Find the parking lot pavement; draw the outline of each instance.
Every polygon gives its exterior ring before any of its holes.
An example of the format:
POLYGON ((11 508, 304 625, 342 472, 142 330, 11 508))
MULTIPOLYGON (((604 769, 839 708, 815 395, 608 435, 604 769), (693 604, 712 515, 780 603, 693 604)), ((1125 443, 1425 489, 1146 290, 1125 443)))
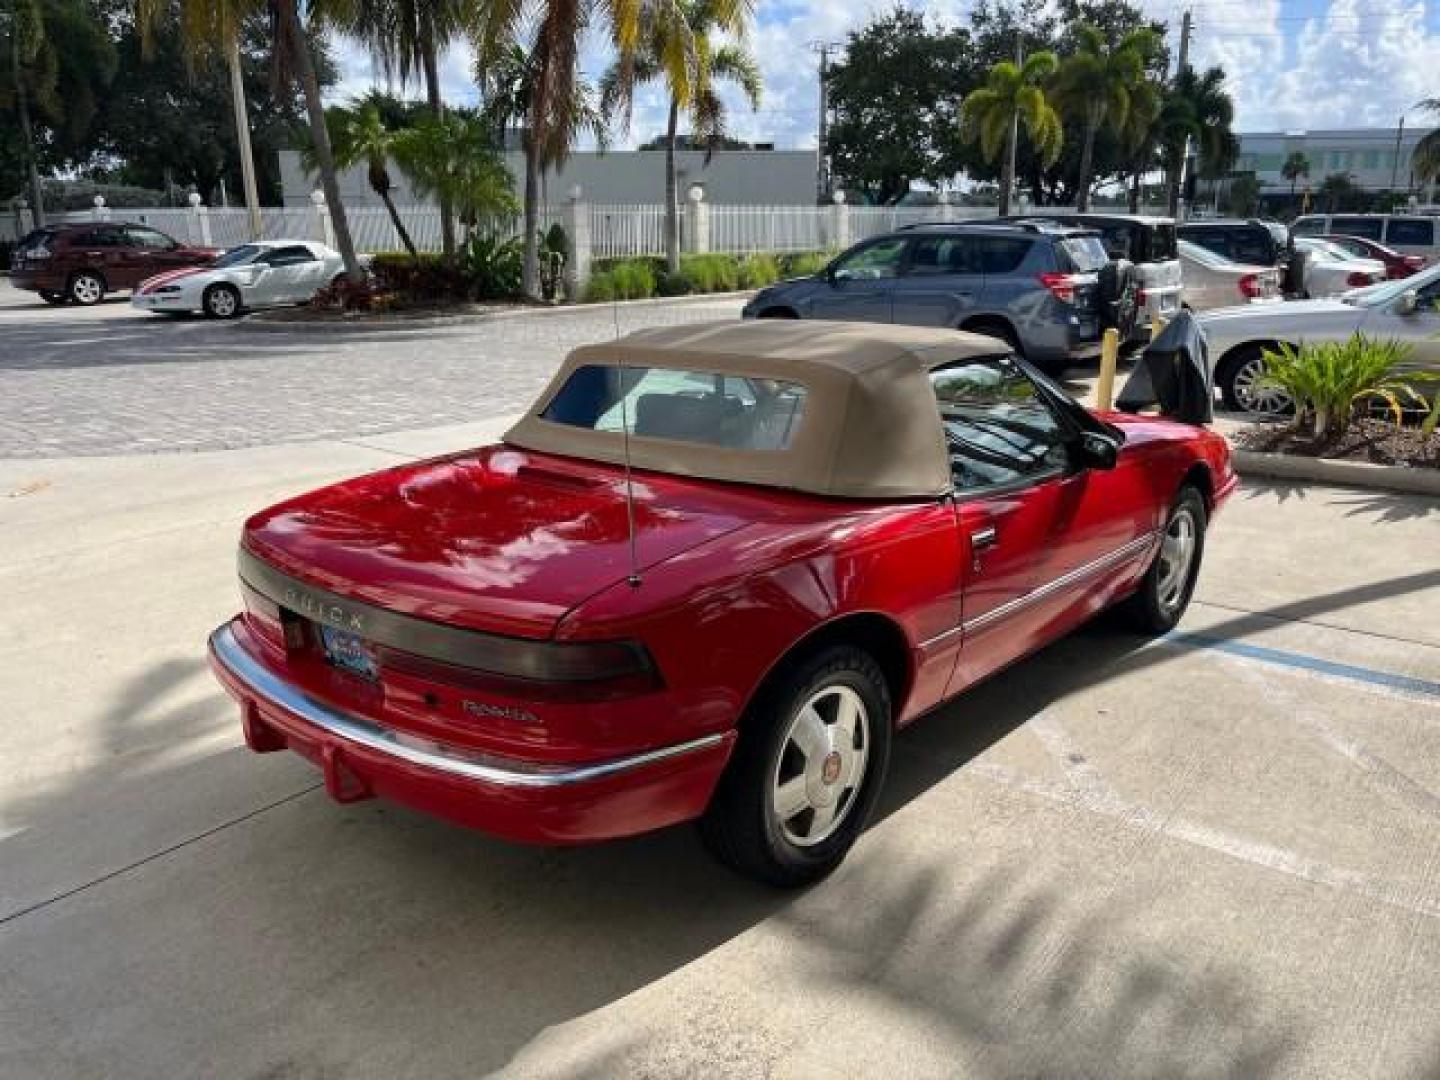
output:
POLYGON ((645 325, 737 317, 741 301, 696 299, 613 309, 603 306, 536 313, 444 329, 388 330, 337 328, 257 331, 201 318, 173 319, 136 311, 122 297, 90 308, 52 307, 0 281, 0 459, 213 450, 354 437, 474 421, 515 411, 527 405, 571 347, 645 325))
POLYGON ((837 875, 804 893, 774 894, 713 865, 687 828, 584 850, 513 847, 376 802, 338 807, 296 757, 245 752, 232 706, 204 670, 203 637, 236 605, 232 549, 242 515, 291 490, 493 435, 491 424, 229 452, 0 463, 0 680, 6 703, 0 759, 0 1076, 43 1077, 754 1076, 1436 1077, 1440 1067, 1440 533, 1440 504, 1422 499, 1270 485, 1246 485, 1213 528, 1197 600, 1177 636, 1145 643, 1102 621, 1011 670, 900 736, 881 813, 837 875))

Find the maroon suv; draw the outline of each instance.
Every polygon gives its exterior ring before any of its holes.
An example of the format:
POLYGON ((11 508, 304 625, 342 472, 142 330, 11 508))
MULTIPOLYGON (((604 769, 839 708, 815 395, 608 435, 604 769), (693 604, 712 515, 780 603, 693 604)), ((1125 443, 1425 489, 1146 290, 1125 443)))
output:
POLYGON ((33 231, 19 242, 12 257, 11 278, 14 287, 38 292, 45 301, 58 305, 68 300, 84 305, 97 303, 109 292, 132 289, 145 279, 167 270, 207 264, 220 254, 219 249, 188 246, 146 225, 107 222, 58 224, 33 231))

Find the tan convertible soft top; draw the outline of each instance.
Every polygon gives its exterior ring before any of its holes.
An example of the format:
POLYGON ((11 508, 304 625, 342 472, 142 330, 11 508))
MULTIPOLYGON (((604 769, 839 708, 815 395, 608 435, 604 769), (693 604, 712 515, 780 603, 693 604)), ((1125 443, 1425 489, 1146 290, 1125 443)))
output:
POLYGON ((545 420, 542 415, 575 370, 588 365, 647 367, 787 381, 806 389, 802 419, 786 450, 741 449, 638 434, 630 437, 630 461, 635 468, 720 480, 788 488, 822 495, 861 498, 936 497, 951 487, 950 463, 928 370, 960 359, 1009 351, 993 338, 950 330, 867 323, 778 320, 704 323, 642 330, 619 339, 574 349, 530 412, 505 435, 505 442, 531 450, 616 463, 625 460, 622 434, 545 420))

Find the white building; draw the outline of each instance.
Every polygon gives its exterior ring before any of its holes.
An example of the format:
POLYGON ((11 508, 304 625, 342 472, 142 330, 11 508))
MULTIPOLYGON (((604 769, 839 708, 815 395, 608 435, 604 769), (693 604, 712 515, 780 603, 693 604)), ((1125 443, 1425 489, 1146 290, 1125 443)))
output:
POLYGON ((1318 190, 1326 177, 1335 174, 1347 174, 1356 186, 1367 191, 1412 190, 1415 186, 1411 176, 1410 161, 1415 145, 1429 130, 1428 126, 1418 125, 1399 132, 1396 128, 1247 133, 1239 133, 1240 153, 1233 170, 1238 173, 1254 173, 1264 194, 1290 193, 1292 183, 1280 173, 1290 153, 1302 152, 1309 161, 1309 174, 1296 182, 1295 193, 1318 190))
MULTIPOLYGON (((815 150, 717 150, 707 166, 703 151, 677 151, 678 195, 683 200, 692 184, 704 188, 706 202, 721 205, 815 205, 817 157, 815 150)), ((543 202, 561 203, 578 184, 587 202, 602 204, 663 204, 665 183, 663 151, 612 150, 603 154, 591 151, 573 152, 563 170, 546 175, 543 202)), ((317 180, 303 171, 297 151, 280 151, 279 158, 284 201, 287 206, 307 205, 317 180)), ((379 199, 370 188, 364 165, 343 172, 340 178, 341 195, 347 206, 380 205, 379 199)), ((397 188, 392 198, 399 206, 417 202, 399 169, 391 167, 391 177, 397 188)), ((517 194, 523 189, 524 161, 520 152, 508 151, 502 156, 515 181, 517 194)))

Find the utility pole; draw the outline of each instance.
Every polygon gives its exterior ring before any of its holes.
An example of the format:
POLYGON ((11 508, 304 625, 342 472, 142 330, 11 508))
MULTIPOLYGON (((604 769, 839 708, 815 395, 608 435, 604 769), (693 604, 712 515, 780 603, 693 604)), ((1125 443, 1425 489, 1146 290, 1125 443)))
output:
MULTIPOLYGON (((1178 176, 1175 180, 1175 191, 1169 208, 1172 215, 1183 220, 1184 192, 1188 176, 1190 152, 1190 137, 1187 133, 1182 152, 1178 176)), ((1187 7, 1182 16, 1181 36, 1178 55, 1177 79, 1189 69, 1189 55, 1192 30, 1192 11, 1187 7)))
POLYGON ((831 179, 827 147, 828 141, 828 94, 827 79, 829 68, 829 55, 832 51, 839 52, 843 46, 839 43, 832 42, 810 41, 807 46, 819 56, 819 106, 817 168, 817 203, 827 202, 831 192, 831 179))
POLYGON ((248 109, 245 97, 238 38, 238 33, 229 50, 229 61, 232 101, 237 133, 237 146, 241 167, 244 198, 248 213, 249 230, 251 239, 261 239, 262 228, 248 117, 248 109))

